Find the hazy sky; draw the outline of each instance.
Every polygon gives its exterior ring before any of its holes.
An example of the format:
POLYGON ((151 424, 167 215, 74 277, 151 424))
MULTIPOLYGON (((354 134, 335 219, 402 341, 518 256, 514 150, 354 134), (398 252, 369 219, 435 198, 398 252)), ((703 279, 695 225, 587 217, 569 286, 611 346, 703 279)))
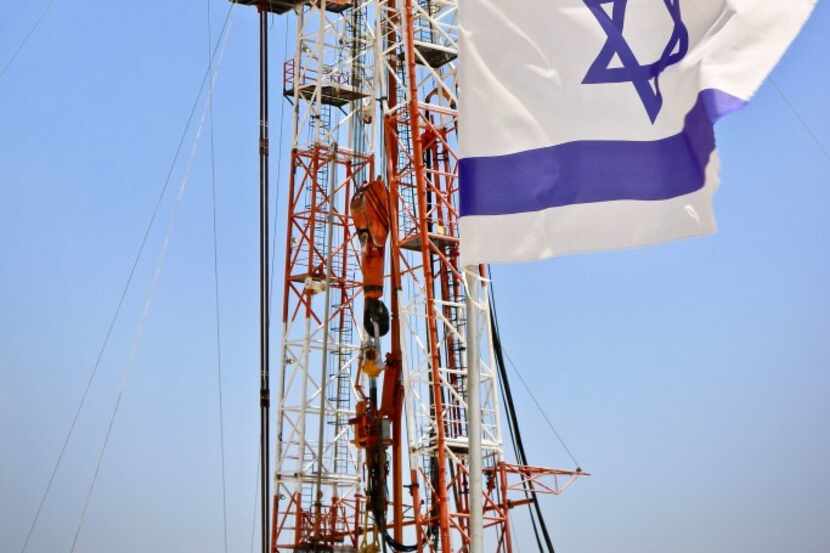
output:
MULTIPOLYGON (((794 107, 822 144, 830 144, 826 53, 830 47, 830 10, 821 5, 783 62, 747 109, 726 119, 717 129, 724 173, 717 203, 720 231, 717 236, 645 249, 494 268, 504 344, 585 469, 594 473, 562 497, 545 499, 544 506, 560 553, 765 553, 830 551, 828 408, 830 342, 829 158, 794 114, 794 107)), ((103 337, 207 62, 206 2, 58 2, 0 85, 0 551, 18 552, 103 337)), ((222 552, 213 301, 209 159, 203 146, 181 206, 168 256, 77 550, 84 552, 222 552)), ((215 117, 231 552, 249 552, 254 502, 258 416, 256 19, 254 10, 238 9, 218 82, 215 117)), ((73 440, 28 551, 68 552, 132 341, 173 201, 171 197, 161 214, 73 440)), ((518 382, 514 386, 532 464, 570 464, 518 382)), ((0 18, 0 65, 5 62, 47 3, 9 1, 0 18)), ((274 67, 283 59, 284 19, 274 22, 274 67)), ((214 0, 214 29, 219 25, 227 3, 214 0)), ((534 549, 525 532, 518 541, 521 553, 534 549)), ((277 129, 281 106, 275 93, 274 125, 277 129)))

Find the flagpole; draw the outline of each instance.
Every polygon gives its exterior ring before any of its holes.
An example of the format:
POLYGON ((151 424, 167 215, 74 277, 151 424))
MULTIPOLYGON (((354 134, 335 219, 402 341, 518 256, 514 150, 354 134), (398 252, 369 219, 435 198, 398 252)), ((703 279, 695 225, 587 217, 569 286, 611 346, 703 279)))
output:
POLYGON ((478 308, 475 303, 480 294, 480 279, 479 266, 469 266, 464 269, 467 282, 467 292, 465 300, 467 325, 466 341, 467 361, 467 401, 469 489, 470 553, 483 553, 483 499, 482 476, 482 446, 481 442, 482 428, 480 397, 480 369, 478 308))

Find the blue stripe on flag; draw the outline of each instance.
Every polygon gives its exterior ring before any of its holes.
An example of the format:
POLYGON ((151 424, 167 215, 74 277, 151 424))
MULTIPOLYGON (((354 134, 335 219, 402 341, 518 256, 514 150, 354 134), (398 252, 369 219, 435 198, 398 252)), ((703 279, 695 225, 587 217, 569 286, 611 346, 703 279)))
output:
POLYGON ((685 119, 684 129, 678 135, 655 141, 579 141, 501 156, 465 158, 460 161, 460 189, 461 215, 495 215, 528 212, 575 204, 623 200, 663 200, 687 194, 703 188, 705 181, 705 169, 715 148, 714 123, 721 117, 744 106, 747 102, 718 90, 710 89, 700 92, 696 103, 685 119))

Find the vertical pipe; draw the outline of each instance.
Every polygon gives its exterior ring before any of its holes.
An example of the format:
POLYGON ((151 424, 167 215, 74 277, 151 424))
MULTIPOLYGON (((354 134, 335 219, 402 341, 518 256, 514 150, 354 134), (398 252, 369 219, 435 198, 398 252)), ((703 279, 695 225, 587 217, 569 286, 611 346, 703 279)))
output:
POLYGON ((417 188, 418 231, 420 235, 426 305, 425 317, 427 326, 430 361, 431 386, 434 408, 436 447, 435 455, 438 466, 436 487, 440 533, 441 551, 447 553, 451 552, 450 527, 446 480, 447 455, 445 437, 445 419, 443 401, 442 377, 440 366, 438 334, 435 311, 434 278, 431 268, 432 262, 431 241, 428 230, 427 195, 427 187, 422 146, 420 136, 420 110, 414 44, 414 13, 413 0, 403 0, 404 20, 404 35, 408 112, 414 170, 417 188))
POLYGON ((479 329, 478 316, 478 309, 475 303, 479 296, 480 282, 478 266, 466 267, 467 288, 466 303, 467 333, 466 337, 467 353, 467 406, 469 450, 468 455, 469 482, 470 540, 470 553, 483 553, 483 500, 482 477, 482 449, 481 445, 482 427, 480 397, 480 362, 478 333, 479 329))
MULTIPOLYGON (((387 108, 397 105, 397 94, 395 80, 391 78, 392 68, 387 72, 382 51, 388 47, 388 39, 391 28, 388 16, 383 14, 381 3, 377 3, 378 14, 375 25, 375 60, 376 94, 381 114, 382 159, 389 191, 388 211, 389 215, 391 294, 391 351, 393 362, 397 362, 397 376, 394 411, 392 417, 393 445, 392 449, 393 489, 393 534, 396 541, 403 542, 403 488, 402 404, 405 395, 402 382, 404 357, 401 353, 403 345, 401 334, 400 303, 399 294, 401 287, 401 261, 398 207, 399 203, 398 191, 399 179, 397 135, 391 125, 396 125, 395 119, 387 114, 387 108)), ((412 470, 411 486, 417 487, 417 474, 412 470)), ((396 63, 392 54, 387 54, 386 62, 396 63)), ((411 452, 407 446, 406 451, 411 452)))
POLYGON ((259 53, 260 85, 259 157, 260 165, 260 432, 261 492, 261 531, 262 553, 269 553, 270 538, 269 525, 270 498, 269 425, 270 392, 269 385, 269 308, 268 304, 269 290, 269 242, 268 233, 269 225, 268 200, 269 178, 268 50, 268 14, 265 1, 258 6, 259 16, 260 49, 259 53))

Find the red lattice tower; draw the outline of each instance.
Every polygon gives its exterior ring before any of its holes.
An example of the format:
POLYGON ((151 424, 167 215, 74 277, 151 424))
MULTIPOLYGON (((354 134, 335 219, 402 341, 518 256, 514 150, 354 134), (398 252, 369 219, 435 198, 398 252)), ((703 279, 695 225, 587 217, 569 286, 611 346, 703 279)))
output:
POLYGON ((459 266, 458 121, 458 7, 455 0, 239 0, 271 12, 296 14, 297 28, 294 58, 284 65, 283 93, 292 103, 293 124, 279 374, 276 392, 276 466, 270 551, 374 551, 383 535, 392 551, 408 544, 419 552, 468 552, 470 547, 468 392, 474 386, 481 398, 485 551, 512 553, 510 510, 531 501, 528 493, 559 494, 584 473, 508 464, 504 456, 496 365, 491 336, 488 285, 483 268, 466 272, 459 266), (368 339, 363 323, 361 248, 349 208, 354 194, 377 175, 386 183, 389 236, 384 298, 391 314, 390 333, 376 345, 385 352, 378 396, 366 394, 373 382, 362 368, 368 339), (480 378, 470 383, 467 368, 471 339, 478 345, 480 378), (381 444, 382 483, 371 481, 377 474, 377 444, 381 444), (390 490, 377 507, 378 488, 390 490), (464 306, 471 298, 472 319, 464 306))

